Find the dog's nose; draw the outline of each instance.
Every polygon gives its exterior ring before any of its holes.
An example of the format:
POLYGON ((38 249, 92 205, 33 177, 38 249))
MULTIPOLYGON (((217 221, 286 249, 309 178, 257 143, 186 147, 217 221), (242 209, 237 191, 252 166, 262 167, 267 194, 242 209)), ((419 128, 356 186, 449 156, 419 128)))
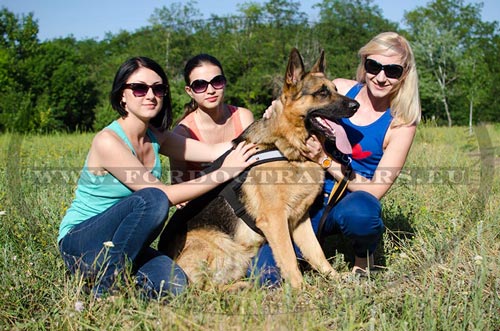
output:
POLYGON ((357 101, 353 100, 350 100, 348 104, 348 108, 353 111, 357 111, 360 105, 357 101))

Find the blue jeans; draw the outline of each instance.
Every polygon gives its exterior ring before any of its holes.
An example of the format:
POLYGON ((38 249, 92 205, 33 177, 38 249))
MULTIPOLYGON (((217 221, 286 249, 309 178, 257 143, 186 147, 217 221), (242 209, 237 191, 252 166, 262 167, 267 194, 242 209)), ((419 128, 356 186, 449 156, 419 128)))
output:
POLYGON ((61 240, 59 244, 60 251, 66 266, 73 273, 80 272, 84 277, 95 280, 94 294, 98 296, 112 289, 114 284, 123 276, 127 262, 131 262, 132 272, 136 277, 136 281, 139 287, 143 289, 148 297, 153 298, 170 293, 175 295, 180 293, 187 287, 187 278, 182 269, 178 266, 167 256, 153 249, 150 245, 160 233, 168 216, 169 204, 168 198, 161 190, 154 188, 148 188, 135 192, 103 212, 73 227, 61 240), (108 241, 112 244, 102 245, 108 241))
MULTIPOLYGON (((324 224, 322 235, 326 237, 335 234, 341 234, 350 240, 353 246, 354 254, 359 257, 366 257, 367 253, 372 254, 375 250, 385 229, 381 215, 381 205, 378 199, 369 193, 362 191, 356 191, 352 192, 346 191, 345 195, 341 199, 330 211, 324 224)), ((247 275, 255 278, 262 286, 275 286, 281 284, 281 276, 273 256, 272 251, 269 245, 265 243, 259 250, 257 254, 253 259, 249 271, 247 275)), ((325 179, 324 194, 317 198, 309 213, 314 231, 318 234, 319 221, 328 202, 328 195, 333 185, 333 181, 329 178, 325 179)), ((296 255, 301 258, 300 250, 294 245, 296 255)))

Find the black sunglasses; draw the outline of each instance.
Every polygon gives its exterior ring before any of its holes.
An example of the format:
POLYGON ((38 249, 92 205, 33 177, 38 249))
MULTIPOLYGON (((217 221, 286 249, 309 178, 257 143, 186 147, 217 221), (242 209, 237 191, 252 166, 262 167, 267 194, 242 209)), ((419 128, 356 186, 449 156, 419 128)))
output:
POLYGON ((226 84, 226 79, 224 75, 216 75, 209 83, 205 80, 199 79, 192 82, 189 86, 194 93, 202 93, 206 91, 208 87, 208 85, 211 85, 214 89, 218 90, 224 88, 226 84))
POLYGON ((124 85, 125 87, 131 89, 134 96, 137 97, 144 97, 148 92, 150 88, 152 89, 153 93, 156 97, 164 97, 167 93, 168 86, 165 84, 159 84, 149 85, 142 83, 129 83, 124 85))
POLYGON ((366 71, 367 72, 374 75, 378 75, 383 69, 386 76, 386 77, 395 79, 399 79, 402 76, 404 68, 400 65, 394 64, 383 65, 376 61, 372 59, 371 59, 366 58, 364 66, 366 71))

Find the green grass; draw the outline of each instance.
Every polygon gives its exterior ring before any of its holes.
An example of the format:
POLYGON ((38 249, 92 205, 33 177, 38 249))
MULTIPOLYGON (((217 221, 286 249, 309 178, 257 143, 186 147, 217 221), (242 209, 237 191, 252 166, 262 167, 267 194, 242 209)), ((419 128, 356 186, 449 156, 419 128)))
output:
MULTIPOLYGON (((292 291, 288 286, 272 291, 254 288, 237 293, 191 290, 167 303, 143 302, 131 289, 106 301, 95 301, 83 293, 81 279, 67 274, 57 249, 56 239, 59 223, 72 198, 76 180, 92 138, 91 134, 36 136, 1 135, 0 220, 0 329, 101 330, 151 330, 155 329, 186 330, 496 330, 500 324, 500 209, 500 177, 498 173, 500 137, 500 126, 477 127, 473 136, 469 135, 466 128, 440 128, 422 125, 418 130, 416 139, 403 174, 383 201, 387 230, 376 259, 387 266, 387 271, 370 279, 353 279, 340 283, 324 279, 318 274, 309 271, 304 274, 308 286, 302 292, 292 291), (74 307, 83 303, 82 312, 74 307)), ((348 253, 331 254, 331 261, 340 272, 347 272, 350 257, 348 253)), ((342 250, 343 242, 334 238, 327 251, 342 250)))

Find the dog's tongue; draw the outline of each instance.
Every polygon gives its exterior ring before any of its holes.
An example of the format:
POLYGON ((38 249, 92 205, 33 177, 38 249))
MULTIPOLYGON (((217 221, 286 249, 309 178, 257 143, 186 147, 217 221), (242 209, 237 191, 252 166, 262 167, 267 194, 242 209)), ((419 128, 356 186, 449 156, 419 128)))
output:
POLYGON ((333 130, 334 130, 336 139, 335 138, 337 149, 339 149, 342 153, 347 154, 352 154, 352 147, 347 137, 347 135, 343 127, 335 122, 324 119, 333 130))

